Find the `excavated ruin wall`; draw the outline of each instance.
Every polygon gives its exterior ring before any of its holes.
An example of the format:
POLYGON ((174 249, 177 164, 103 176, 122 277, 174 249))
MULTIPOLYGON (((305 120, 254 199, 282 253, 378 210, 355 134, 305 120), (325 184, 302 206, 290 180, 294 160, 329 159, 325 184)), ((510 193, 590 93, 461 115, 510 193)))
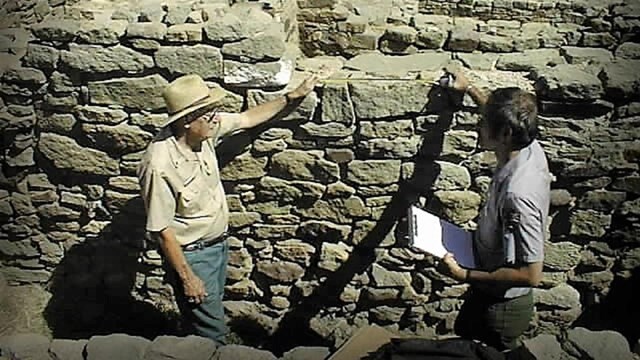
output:
POLYGON ((394 331, 430 337, 449 335, 467 287, 438 274, 431 258, 407 249, 403 215, 408 204, 416 201, 458 225, 473 230, 495 159, 477 148, 477 110, 467 97, 462 99, 422 79, 434 78, 447 63, 462 64, 478 87, 521 86, 539 95, 541 136, 554 178, 543 287, 535 290, 537 314, 531 333, 555 333, 577 321, 620 330, 634 342, 637 311, 616 312, 635 302, 631 290, 637 282, 638 242, 640 132, 638 10, 636 3, 582 5, 555 3, 543 17, 528 18, 549 3, 473 3, 417 2, 361 4, 303 0, 229 4, 225 2, 175 3, 165 6, 150 1, 114 7, 108 3, 62 4, 51 16, 0 30, 2 54, 0 120, 3 136, 0 247, 4 274, 11 283, 40 283, 53 294, 45 313, 56 337, 77 337, 123 331, 150 336, 175 331, 174 307, 156 246, 143 240, 144 215, 134 170, 146 145, 164 121, 161 87, 181 74, 194 72, 228 92, 221 108, 234 112, 279 95, 321 66, 333 71, 333 77, 275 124, 232 137, 219 146, 224 183, 231 212, 231 254, 225 301, 230 327, 250 344, 275 340, 339 344, 363 324, 376 323, 394 331), (298 60, 297 43, 307 55, 341 55, 298 60), (504 8, 516 15, 506 22, 504 8))

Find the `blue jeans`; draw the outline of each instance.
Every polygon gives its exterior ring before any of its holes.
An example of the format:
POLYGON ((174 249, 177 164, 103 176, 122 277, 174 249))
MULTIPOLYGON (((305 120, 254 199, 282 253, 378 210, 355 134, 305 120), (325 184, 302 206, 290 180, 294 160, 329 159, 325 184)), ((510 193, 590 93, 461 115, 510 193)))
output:
POLYGON ((177 302, 184 321, 184 328, 188 332, 212 339, 220 344, 225 344, 228 331, 225 323, 223 299, 228 257, 228 242, 225 240, 219 243, 197 250, 184 252, 185 257, 192 270, 204 283, 208 295, 201 304, 192 304, 187 301, 182 283, 178 281, 173 284, 177 302))

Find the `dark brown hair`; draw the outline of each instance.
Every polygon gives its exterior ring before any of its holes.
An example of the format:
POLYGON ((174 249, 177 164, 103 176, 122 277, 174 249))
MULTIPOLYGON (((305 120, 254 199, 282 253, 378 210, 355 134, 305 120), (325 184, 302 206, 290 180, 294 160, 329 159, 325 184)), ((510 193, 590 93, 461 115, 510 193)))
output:
POLYGON ((485 117, 489 127, 490 136, 494 137, 502 131, 506 129, 510 129, 512 137, 512 142, 514 150, 523 148, 529 145, 532 141, 536 139, 538 133, 537 124, 537 101, 535 95, 515 87, 495 89, 489 96, 485 109, 485 117))

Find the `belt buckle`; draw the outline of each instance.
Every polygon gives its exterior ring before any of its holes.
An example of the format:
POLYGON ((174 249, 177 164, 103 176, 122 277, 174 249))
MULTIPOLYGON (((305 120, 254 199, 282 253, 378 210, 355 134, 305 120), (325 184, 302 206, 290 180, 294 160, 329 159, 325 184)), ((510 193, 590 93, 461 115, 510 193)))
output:
POLYGON ((201 241, 197 241, 195 242, 184 246, 184 250, 187 251, 191 251, 200 250, 202 247, 201 241))

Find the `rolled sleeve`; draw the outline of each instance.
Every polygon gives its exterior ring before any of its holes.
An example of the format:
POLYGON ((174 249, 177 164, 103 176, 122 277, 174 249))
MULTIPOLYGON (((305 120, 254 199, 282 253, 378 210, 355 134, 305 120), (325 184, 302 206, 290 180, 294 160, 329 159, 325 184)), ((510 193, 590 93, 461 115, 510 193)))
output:
POLYGON ((215 139, 214 138, 214 143, 222 138, 230 135, 240 130, 241 121, 240 120, 242 116, 236 113, 229 113, 225 112, 220 114, 221 119, 220 122, 220 129, 215 139))
POLYGON ((151 169, 142 173, 140 178, 141 188, 141 194, 144 201, 147 215, 146 230, 150 232, 155 232, 162 231, 170 225, 175 215, 176 203, 175 199, 167 181, 161 175, 158 171, 151 169))
POLYGON ((544 224, 543 213, 537 203, 532 199, 509 193, 505 200, 503 211, 503 233, 506 239, 513 239, 515 250, 515 261, 518 263, 529 263, 540 262, 544 260, 544 246, 545 228, 544 224))

